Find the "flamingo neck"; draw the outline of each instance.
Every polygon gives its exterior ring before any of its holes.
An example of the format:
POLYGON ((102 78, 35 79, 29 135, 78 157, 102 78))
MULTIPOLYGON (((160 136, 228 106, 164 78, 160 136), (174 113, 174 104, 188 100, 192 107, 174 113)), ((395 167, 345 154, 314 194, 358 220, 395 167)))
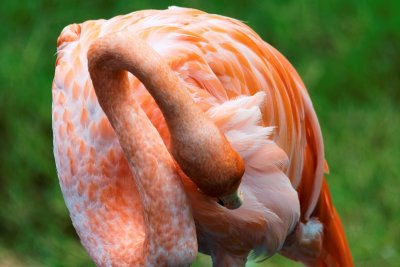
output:
MULTIPOLYGON (((240 183, 244 170, 244 163, 238 154, 230 145, 225 137, 208 117, 197 107, 184 87, 170 68, 157 53, 142 40, 129 34, 116 33, 99 39, 91 46, 88 53, 89 65, 89 70, 100 104, 105 111, 111 111, 129 99, 133 99, 129 89, 125 70, 129 71, 142 82, 158 104, 166 120, 171 136, 171 149, 175 159, 186 174, 204 193, 216 197, 229 195, 235 192, 240 183)), ((133 125, 137 122, 132 121, 133 125)))
POLYGON ((149 256, 161 262, 171 262, 170 266, 176 266, 186 257, 190 263, 197 252, 197 246, 195 230, 189 203, 174 162, 171 157, 158 133, 132 95, 132 96, 112 109, 111 122, 118 136, 120 144, 128 158, 129 164, 135 180, 142 203, 146 233, 146 237, 144 245, 144 252, 149 256), (174 256, 178 251, 170 252, 175 245, 180 252, 175 260, 174 256))
POLYGON ((195 228, 189 202, 174 162, 157 131, 151 123, 144 112, 134 98, 133 92, 129 91, 127 73, 117 68, 115 64, 99 64, 105 62, 98 62, 98 64, 90 65, 90 73, 99 102, 107 116, 117 135, 121 146, 128 161, 142 202, 146 235, 142 248, 135 256, 146 266, 156 266, 162 263, 171 266, 189 265, 195 258, 197 251, 197 245, 195 228))

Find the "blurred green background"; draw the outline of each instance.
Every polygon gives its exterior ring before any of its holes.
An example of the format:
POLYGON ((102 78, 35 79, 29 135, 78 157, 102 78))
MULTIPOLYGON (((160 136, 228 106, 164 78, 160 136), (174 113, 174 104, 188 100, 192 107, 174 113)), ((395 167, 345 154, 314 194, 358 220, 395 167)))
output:
MULTIPOLYGON (((193 7, 243 20, 286 56, 299 72, 309 90, 323 130, 327 157, 331 172, 328 179, 334 202, 342 218, 356 266, 398 266, 400 261, 400 199, 399 195, 400 137, 400 6, 398 1, 360 1, 356 0, 326 1, 257 1, 253 0, 207 1, 166 1, 162 0, 122 1, 104 0, 100 1, 2 0, 0 4, 0 210, 0 266, 92 266, 73 229, 59 189, 52 151, 51 112, 51 85, 54 73, 56 40, 63 27, 74 22, 82 22, 89 19, 106 18, 142 9, 163 9, 170 5, 193 7)), ((297 264, 275 255, 262 266, 297 266, 297 264)), ((209 266, 209 258, 200 256, 195 266, 209 266)))

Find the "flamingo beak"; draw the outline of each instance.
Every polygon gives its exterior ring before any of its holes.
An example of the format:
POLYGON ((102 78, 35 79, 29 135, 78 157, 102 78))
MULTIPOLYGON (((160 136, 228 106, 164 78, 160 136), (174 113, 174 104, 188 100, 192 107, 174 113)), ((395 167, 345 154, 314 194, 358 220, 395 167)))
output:
POLYGON ((233 193, 223 197, 219 197, 218 199, 220 204, 229 209, 236 209, 240 207, 242 205, 243 201, 243 195, 242 193, 239 189, 234 192, 233 193))

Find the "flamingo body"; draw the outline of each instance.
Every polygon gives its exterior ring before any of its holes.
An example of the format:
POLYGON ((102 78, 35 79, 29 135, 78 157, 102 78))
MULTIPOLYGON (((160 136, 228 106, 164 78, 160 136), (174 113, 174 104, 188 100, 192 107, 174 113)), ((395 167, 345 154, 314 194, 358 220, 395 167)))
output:
POLYGON ((129 266, 156 265, 162 261, 164 252, 179 261, 186 251, 198 249, 192 240, 197 240, 199 250, 212 256, 215 266, 242 266, 251 250, 256 256, 265 255, 269 256, 281 250, 289 257, 309 265, 351 266, 351 258, 339 219, 332 205, 324 177, 325 160, 320 128, 308 94, 296 71, 280 53, 262 40, 255 32, 239 21, 221 16, 208 14, 197 10, 173 7, 162 11, 152 10, 140 11, 106 20, 99 20, 70 25, 64 29, 58 40, 56 71, 52 89, 53 99, 53 120, 54 152, 61 189, 73 223, 83 245, 98 266, 129 266), (231 211, 217 203, 218 199, 203 194, 161 147, 171 148, 171 137, 163 115, 153 98, 139 80, 133 75, 128 75, 127 86, 133 91, 131 96, 140 106, 136 126, 144 132, 127 138, 143 140, 137 150, 131 152, 142 167, 132 169, 114 127, 111 123, 99 104, 88 70, 87 52, 92 43, 99 38, 115 32, 134 35, 142 39, 156 51, 170 67, 182 83, 196 104, 215 124, 244 161, 245 171, 239 188, 243 196, 243 206, 231 211), (315 231, 311 234, 317 245, 301 252, 297 241, 284 247, 288 236, 295 233, 299 222, 307 223, 312 218, 315 231), (151 244, 143 251, 147 236, 146 224, 154 224, 152 236, 168 236, 169 240, 159 241, 163 249, 151 244), (146 221, 144 206, 151 201, 152 206, 162 206, 155 221, 146 221), (146 175, 148 184, 146 192, 137 185, 137 176, 146 175), (162 175, 171 177, 171 183, 165 184, 162 175), (179 210, 172 204, 176 202, 184 203, 179 210), (326 246, 326 240, 331 240, 331 244, 326 246))

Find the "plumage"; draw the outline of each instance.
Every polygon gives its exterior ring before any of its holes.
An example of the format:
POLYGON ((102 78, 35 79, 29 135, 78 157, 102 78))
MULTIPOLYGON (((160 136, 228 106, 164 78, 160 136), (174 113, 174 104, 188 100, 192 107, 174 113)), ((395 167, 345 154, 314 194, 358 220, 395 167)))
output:
POLYGON ((136 12, 106 20, 89 21, 65 27, 57 41, 57 61, 52 91, 54 152, 60 184, 73 224, 84 246, 98 266, 136 266, 144 263, 153 264, 163 258, 155 246, 147 256, 150 261, 140 261, 137 257, 148 239, 146 224, 159 224, 163 232, 170 233, 172 244, 166 246, 179 257, 180 250, 197 238, 199 250, 212 256, 215 266, 242 266, 251 250, 255 256, 269 256, 283 249, 284 255, 312 266, 352 266, 352 261, 340 220, 333 206, 324 176, 325 163, 322 136, 316 115, 305 87, 295 70, 279 52, 264 41, 249 27, 237 20, 192 9, 172 7, 167 10, 148 10, 136 12), (171 136, 162 113, 153 98, 139 80, 130 73, 127 77, 128 96, 138 101, 137 125, 125 125, 128 119, 116 119, 112 123, 99 104, 88 70, 88 51, 94 41, 111 33, 118 33, 135 36, 143 40, 162 57, 190 95, 194 102, 219 129, 244 161, 245 171, 239 188, 243 196, 243 205, 238 209, 230 210, 220 205, 217 198, 202 193, 173 160, 167 151, 171 149, 171 136), (164 226, 161 221, 147 221, 145 205, 150 201, 161 202, 170 215, 175 214, 183 220, 178 223, 172 219, 164 226), (127 148, 122 145, 121 137, 132 138, 119 133, 116 129, 124 131, 125 127, 135 133, 137 140, 143 140, 132 153, 137 157, 136 161, 127 157, 127 148), (137 186, 137 176, 146 176, 154 186, 137 186), (316 246, 304 249, 301 239, 312 239, 316 246), (168 187, 158 177, 168 171, 168 187), (176 210, 175 198, 179 198, 181 210, 176 210), (161 158, 153 160, 152 155, 159 152, 161 158), (297 235, 289 245, 287 237, 297 235), (191 233, 193 221, 196 233, 191 233), (165 199, 157 199, 159 189, 161 196, 165 199), (181 229, 187 234, 176 234, 181 229), (134 126, 143 128, 143 134, 134 126), (317 246, 321 238, 322 247, 317 246))

